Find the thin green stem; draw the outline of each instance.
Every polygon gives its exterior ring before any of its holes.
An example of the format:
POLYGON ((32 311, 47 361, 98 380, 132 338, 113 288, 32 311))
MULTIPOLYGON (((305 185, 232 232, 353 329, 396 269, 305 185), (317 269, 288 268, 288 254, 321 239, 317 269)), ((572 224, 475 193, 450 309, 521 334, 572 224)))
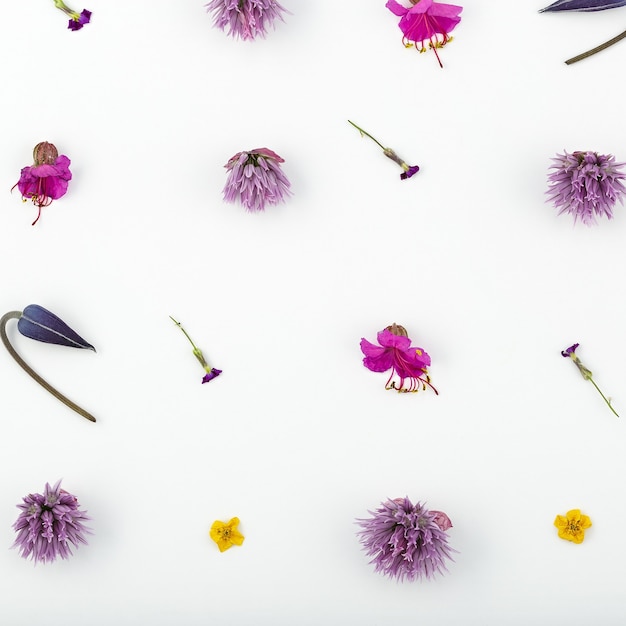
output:
POLYGON ((177 321, 170 315, 170 319, 175 323, 184 334, 187 338, 195 350, 199 350, 181 324, 181 323, 177 321))
POLYGON ((564 61, 568 65, 570 65, 589 57, 617 43, 626 37, 626 30, 620 34, 604 43, 588 51, 564 61))
POLYGON ((602 391, 599 388, 595 382, 592 378, 587 379, 590 380, 605 402, 610 409, 615 415, 615 416, 619 417, 619 416, 614 409, 611 404, 610 400, 606 398, 602 391))
POLYGON ((37 382, 56 398, 71 409, 92 422, 96 422, 96 418, 63 395, 38 374, 24 361, 11 344, 6 333, 6 324, 12 319, 20 319, 23 313, 19 311, 12 311, 7 313, 0 318, 0 336, 4 345, 10 354, 23 370, 27 373, 37 382))
POLYGON ((384 146, 376 139, 370 134, 351 121, 349 119, 348 121, 349 123, 358 130, 361 134, 366 136, 373 140, 375 143, 381 147, 381 149, 386 150, 385 146, 384 146))

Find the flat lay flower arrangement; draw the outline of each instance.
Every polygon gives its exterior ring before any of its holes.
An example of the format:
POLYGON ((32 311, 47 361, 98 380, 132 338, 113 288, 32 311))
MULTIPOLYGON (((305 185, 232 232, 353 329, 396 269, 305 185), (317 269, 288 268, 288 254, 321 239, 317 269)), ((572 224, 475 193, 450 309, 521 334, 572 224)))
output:
MULTIPOLYGON (((8 454, 2 487, 6 520, 4 577, 45 576, 47 603, 65 571, 91 603, 94 597, 81 579, 101 562, 116 563, 141 603, 147 598, 131 575, 140 554, 148 555, 146 578, 156 585, 159 606, 187 605, 186 616, 225 618, 246 614, 236 598, 248 593, 253 611, 292 623, 299 590, 319 584, 334 624, 346 593, 355 615, 382 617, 366 595, 398 608, 392 617, 412 615, 420 603, 428 624, 454 619, 456 589, 495 562, 504 581, 522 575, 501 554, 545 560, 547 567, 597 572, 601 549, 615 541, 616 560, 622 552, 610 523, 625 510, 619 495, 597 494, 598 476, 619 477, 622 464, 622 362, 607 350, 606 337, 621 346, 621 268, 626 164, 615 102, 609 101, 593 123, 580 115, 585 133, 557 118, 489 160, 464 138, 474 97, 487 109, 474 136, 493 146, 503 137, 485 124, 509 115, 467 88, 474 67, 466 64, 477 7, 424 0, 378 1, 374 47, 395 61, 388 73, 325 56, 294 44, 315 7, 271 0, 213 0, 198 6, 207 55, 186 70, 184 49, 130 49, 110 98, 97 75, 111 77, 106 54, 95 61, 89 46, 113 25, 108 5, 76 7, 55 0, 43 4, 52 41, 77 48, 65 87, 43 76, 48 108, 15 96, 30 114, 32 129, 16 123, 7 143, 5 258, 8 276, 0 335, 5 348, 3 400, 14 438, 25 450, 8 454), (505 522, 506 506, 530 489, 536 498, 523 520, 505 522), (502 546, 502 525, 522 524, 527 543, 502 546), (164 78, 177 66, 190 80, 169 96, 164 78), (136 82, 150 92, 138 107, 128 92, 136 82), (332 101, 321 76, 337 67, 332 101), (596 459, 581 473, 569 465, 586 454, 596 459), (70 106, 86 93, 91 116, 70 106), (183 586, 181 600, 167 599, 166 586, 183 586), (205 605, 205 587, 221 596, 216 606, 205 605), (297 563, 310 563, 300 581, 292 574, 297 563), (279 598, 287 595, 290 612, 281 614, 279 598), (65 105, 68 120, 55 123, 65 105), (512 201, 495 192, 508 188, 512 201)), ((532 9, 536 25, 565 16, 609 13, 626 3, 574 0, 532 9)), ((568 67, 544 53, 541 61, 573 89, 592 63, 603 77, 621 46, 568 67)), ((605 621, 623 607, 610 582, 605 621)), ((527 123, 549 104, 529 102, 527 123)), ((87 614, 87 604, 70 610, 69 623, 87 614)), ((176 28, 188 19, 187 7, 177 12, 176 28)), ((191 24, 186 40, 196 40, 199 24, 191 24)), ((617 564, 597 575, 612 581, 617 564)), ((579 610, 578 602, 552 618, 579 610)))

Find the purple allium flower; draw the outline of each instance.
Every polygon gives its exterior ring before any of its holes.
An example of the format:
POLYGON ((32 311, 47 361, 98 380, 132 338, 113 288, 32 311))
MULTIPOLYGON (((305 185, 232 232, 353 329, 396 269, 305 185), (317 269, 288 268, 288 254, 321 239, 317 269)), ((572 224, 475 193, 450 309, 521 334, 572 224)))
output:
POLYGON ((363 363, 365 367, 374 372, 384 372, 392 370, 385 387, 388 390, 394 389, 400 392, 417 392, 421 387, 424 391, 427 385, 438 394, 437 390, 431 385, 427 369, 431 362, 430 356, 421 348, 413 346, 405 328, 394 323, 377 334, 378 346, 371 343, 364 338, 361 339, 360 345, 362 352, 365 356, 363 363), (399 386, 392 379, 396 374, 400 380, 399 386), (405 380, 409 380, 408 387, 405 387, 405 380))
POLYGON ((222 370, 219 370, 215 368, 211 368, 210 372, 209 372, 203 377, 202 382, 203 384, 209 382, 218 376, 222 373, 222 370))
POLYGON ((225 201, 231 203, 238 199, 245 208, 251 212, 263 211, 266 204, 275 205, 285 200, 287 196, 291 195, 289 181, 281 170, 280 165, 285 160, 271 150, 264 148, 261 148, 238 153, 231 158, 224 167, 228 170, 227 181, 223 191, 225 201))
POLYGON ((542 12, 571 11, 588 12, 592 12, 621 7, 626 5, 626 0, 559 0, 539 11, 542 12))
POLYGON ((30 199, 38 208, 38 214, 33 224, 37 222, 41 215, 41 209, 50 205, 54 199, 60 198, 67 192, 68 182, 73 178, 69 169, 70 159, 64 155, 59 155, 55 146, 47 142, 42 142, 36 145, 33 151, 34 165, 22 168, 19 180, 13 188, 17 186, 24 200, 30 199))
POLYGON ((443 66, 436 50, 453 39, 449 34, 461 20, 460 14, 462 10, 461 6, 435 2, 431 0, 410 0, 412 7, 406 7, 393 0, 388 0, 386 7, 395 15, 401 17, 399 26, 403 33, 403 42, 406 47, 416 46, 417 51, 425 52, 427 46, 433 50, 441 68, 443 66))
POLYGON ((43 494, 31 494, 23 498, 23 504, 16 505, 22 511, 13 527, 17 533, 17 537, 12 547, 19 547, 20 556, 27 559, 30 557, 34 562, 52 562, 59 556, 65 560, 72 555, 70 544, 77 548, 81 544, 88 544, 84 534, 90 534, 90 530, 83 523, 91 519, 79 508, 78 499, 60 487, 60 479, 52 488, 47 482, 43 494))
POLYGON ((211 0, 206 6, 207 12, 213 13, 214 26, 223 30, 228 26, 228 35, 245 40, 254 40, 257 36, 265 37, 269 26, 275 27, 274 22, 278 19, 284 21, 281 13, 288 13, 276 0, 211 0))
POLYGON ((558 154, 550 168, 555 171, 548 174, 548 202, 552 202, 560 213, 572 213, 575 222, 579 219, 588 226, 596 223, 595 216, 605 216, 610 220, 613 216, 612 210, 618 199, 623 205, 623 196, 626 190, 622 181, 626 176, 621 169, 626 163, 616 163, 614 155, 602 155, 590 151, 569 153, 565 150, 563 155, 558 154))
POLYGON ((450 553, 456 551, 448 545, 447 528, 440 526, 442 514, 449 522, 449 518, 439 511, 429 511, 420 503, 413 505, 408 497, 385 501, 375 512, 369 511, 372 517, 367 519, 358 519, 357 523, 362 529, 357 533, 367 555, 373 559, 369 562, 375 565, 375 570, 391 578, 396 578, 401 581, 405 579, 411 581, 434 577, 437 572, 441 574, 447 571, 445 560, 453 560, 450 553))

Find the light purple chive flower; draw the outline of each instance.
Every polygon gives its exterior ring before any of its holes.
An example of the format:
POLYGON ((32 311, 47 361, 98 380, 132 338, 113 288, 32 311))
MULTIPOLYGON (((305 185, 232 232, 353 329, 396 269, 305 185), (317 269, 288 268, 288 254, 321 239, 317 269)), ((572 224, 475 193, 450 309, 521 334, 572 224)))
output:
POLYGON ((455 551, 448 544, 447 530, 451 525, 449 518, 441 511, 429 511, 420 503, 413 505, 408 497, 385 501, 375 512, 369 511, 371 518, 356 520, 362 529, 358 534, 364 549, 371 558, 376 571, 400 581, 406 579, 410 581, 433 578, 438 571, 442 575, 447 569, 445 563, 448 559, 453 560, 450 553, 455 551))
POLYGON ((77 548, 79 544, 88 544, 84 534, 90 534, 90 530, 83 523, 91 519, 79 508, 78 499, 60 487, 60 479, 52 488, 47 482, 43 494, 31 494, 23 498, 23 504, 16 505, 22 512, 13 526, 17 533, 17 538, 12 547, 18 547, 20 554, 23 558, 45 563, 54 561, 58 556, 65 559, 72 555, 70 544, 77 548))
POLYGON ((276 0, 213 0, 206 5, 207 12, 213 13, 214 26, 223 30, 228 27, 228 35, 245 40, 254 40, 257 36, 265 37, 269 26, 275 27, 274 23, 278 18, 283 22, 282 12, 289 13, 276 0))
POLYGON ((626 5, 626 0, 558 0, 538 12, 574 11, 583 12, 592 12, 621 7, 626 5))
POLYGON ((238 199, 245 208, 251 212, 263 211, 266 204, 275 205, 285 200, 287 196, 291 195, 289 181, 281 170, 280 165, 285 160, 271 150, 264 148, 260 148, 249 151, 237 153, 230 159, 224 167, 228 170, 228 177, 223 192, 225 201, 231 203, 238 199))
POLYGON ((587 225, 596 224, 596 216, 605 216, 610 220, 613 216, 612 210, 618 199, 623 205, 623 199, 626 189, 622 181, 626 176, 622 168, 626 163, 616 163, 614 155, 603 155, 590 151, 577 151, 571 154, 564 150, 564 154, 552 159, 555 163, 549 168, 555 171, 548 174, 548 202, 552 202, 560 213, 571 213, 574 217, 574 221, 580 220, 587 225))

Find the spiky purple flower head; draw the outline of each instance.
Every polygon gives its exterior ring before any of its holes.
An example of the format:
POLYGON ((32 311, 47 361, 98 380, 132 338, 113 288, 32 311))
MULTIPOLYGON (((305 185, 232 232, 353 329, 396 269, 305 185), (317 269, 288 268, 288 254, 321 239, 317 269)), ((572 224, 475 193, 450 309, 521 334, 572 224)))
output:
POLYGON ((445 563, 448 559, 453 560, 450 553, 456 551, 448 545, 447 529, 452 525, 447 515, 439 511, 430 511, 420 503, 413 505, 408 497, 385 501, 375 512, 369 511, 371 518, 356 520, 362 529, 357 533, 368 556, 372 557, 371 563, 375 564, 375 570, 391 578, 411 581, 434 577, 437 572, 443 574, 447 569, 445 563))
POLYGON ((596 223, 596 216, 605 216, 610 220, 613 216, 612 210, 618 199, 623 205, 623 199, 626 189, 622 181, 626 176, 622 169, 626 163, 616 163, 614 155, 603 155, 590 151, 577 151, 571 154, 565 151, 563 155, 558 154, 553 160, 554 164, 549 168, 553 170, 548 176, 548 202, 552 202, 559 211, 559 215, 563 213, 573 214, 575 222, 580 219, 586 226, 596 223))
POLYGON ((16 505, 22 512, 13 526, 17 533, 17 537, 12 547, 19 547, 20 556, 35 562, 52 562, 59 556, 65 560, 72 555, 70 544, 77 548, 79 544, 88 544, 85 535, 91 532, 83 523, 90 519, 85 512, 80 510, 77 498, 60 488, 60 479, 52 488, 47 482, 43 494, 30 494, 23 498, 23 504, 16 505))
POLYGON ((257 36, 265 37, 269 26, 274 27, 274 23, 277 19, 284 20, 281 14, 288 11, 274 0, 211 0, 206 6, 207 12, 213 13, 214 26, 223 30, 228 27, 228 35, 245 40, 254 40, 257 36))
POLYGON ((271 150, 264 148, 259 148, 250 151, 237 153, 230 159, 224 167, 228 170, 228 177, 223 192, 225 201, 232 203, 238 199, 245 208, 251 212, 263 211, 266 204, 275 205, 285 200, 290 194, 290 183, 282 171, 280 165, 285 160, 271 150))

